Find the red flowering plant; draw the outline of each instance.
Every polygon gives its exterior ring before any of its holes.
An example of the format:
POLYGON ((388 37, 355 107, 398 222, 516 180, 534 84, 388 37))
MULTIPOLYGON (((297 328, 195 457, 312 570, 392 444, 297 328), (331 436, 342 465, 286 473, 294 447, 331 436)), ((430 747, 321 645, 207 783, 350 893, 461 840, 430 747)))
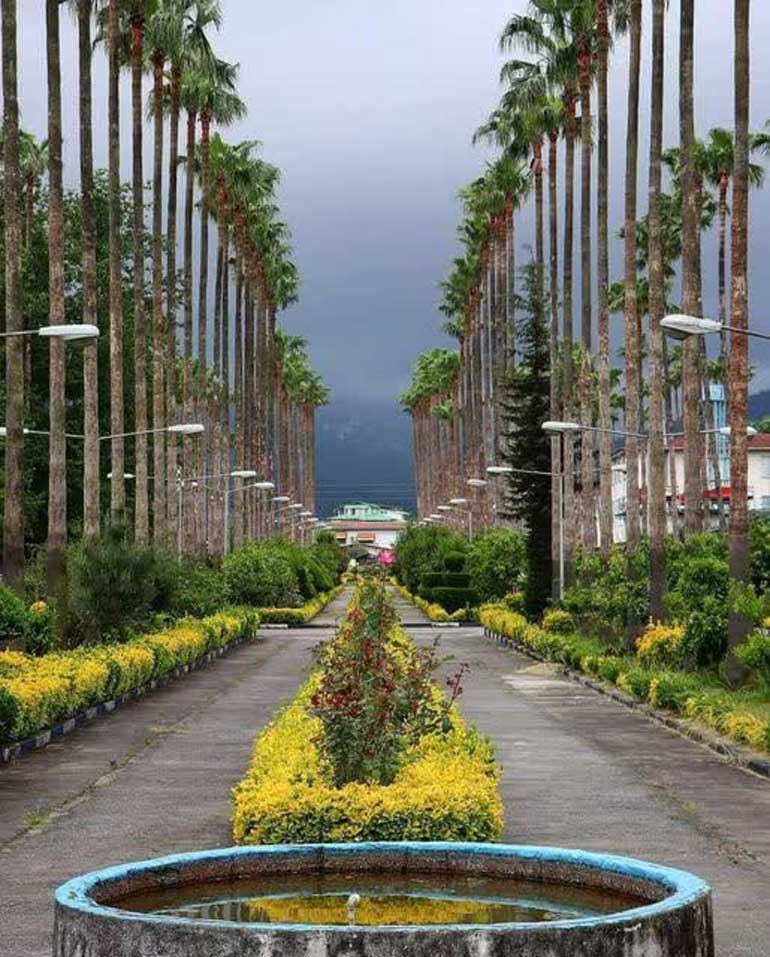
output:
POLYGON ((351 782, 392 784, 410 746, 426 733, 449 730, 449 709, 460 693, 464 669, 450 681, 450 698, 438 693, 430 680, 437 666, 436 646, 419 650, 397 627, 398 619, 392 602, 383 583, 367 580, 360 586, 355 599, 335 638, 320 648, 319 655, 321 672, 319 685, 311 700, 312 713, 322 721, 322 730, 315 742, 332 781, 339 788, 351 782))

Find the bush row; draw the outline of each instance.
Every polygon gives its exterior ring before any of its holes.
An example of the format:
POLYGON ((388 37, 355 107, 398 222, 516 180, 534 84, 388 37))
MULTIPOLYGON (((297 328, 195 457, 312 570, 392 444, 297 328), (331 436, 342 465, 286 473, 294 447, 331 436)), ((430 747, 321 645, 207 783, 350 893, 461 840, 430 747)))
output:
POLYGON ((299 627, 309 622, 324 610, 343 590, 344 585, 340 585, 330 591, 321 593, 300 608, 263 608, 259 609, 260 620, 262 624, 283 624, 293 627, 299 627))
POLYGON ((662 642, 676 641, 676 636, 661 637, 659 631, 649 630, 646 644, 644 637, 640 643, 640 658, 608 652, 607 646, 597 639, 583 637, 566 628, 568 620, 560 611, 551 614, 559 616, 552 623, 547 615, 542 626, 533 625, 524 618, 500 605, 486 605, 480 611, 480 619, 483 626, 494 634, 504 636, 529 648, 540 656, 614 684, 629 694, 655 707, 670 710, 688 719, 695 719, 738 742, 763 750, 770 750, 770 704, 762 692, 731 692, 721 685, 716 677, 657 666, 652 648, 662 642))
POLYGON ((14 651, 0 651, 0 742, 8 743, 22 739, 76 715, 91 706, 129 692, 171 672, 180 665, 189 665, 209 652, 224 647, 240 638, 255 635, 260 617, 252 610, 234 609, 200 620, 186 620, 171 628, 122 643, 106 644, 65 652, 53 652, 37 657, 14 651))

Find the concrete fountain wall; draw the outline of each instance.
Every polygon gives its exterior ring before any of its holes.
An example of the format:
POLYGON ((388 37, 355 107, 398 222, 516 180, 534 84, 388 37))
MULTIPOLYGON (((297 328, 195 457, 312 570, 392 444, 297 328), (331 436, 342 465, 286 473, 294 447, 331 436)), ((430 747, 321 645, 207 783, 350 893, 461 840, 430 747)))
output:
POLYGON ((240 848, 189 854, 112 868, 73 880, 57 890, 53 957, 410 957, 715 957, 710 887, 690 874, 630 859, 559 849, 498 845, 397 843, 393 844, 328 845, 240 848), (131 893, 215 880, 232 881, 279 873, 320 873, 325 872, 416 872, 443 875, 479 874, 493 877, 575 884, 633 895, 648 903, 633 910, 594 918, 562 920, 546 924, 520 923, 469 926, 453 925, 426 927, 313 927, 277 924, 242 924, 137 914, 119 910, 114 902, 131 893))

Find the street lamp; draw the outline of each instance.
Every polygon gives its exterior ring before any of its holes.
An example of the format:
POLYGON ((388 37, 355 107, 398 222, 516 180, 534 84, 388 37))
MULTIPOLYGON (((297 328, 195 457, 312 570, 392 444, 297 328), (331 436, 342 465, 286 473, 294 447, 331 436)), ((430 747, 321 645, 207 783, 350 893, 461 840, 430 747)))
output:
POLYGON ((545 421, 542 426, 543 431, 552 434, 582 433, 585 432, 637 438, 645 439, 649 438, 648 434, 616 429, 605 429, 580 423, 563 421, 545 421))
POLYGON ((24 330, 13 332, 5 332, 0 334, 0 338, 11 338, 29 336, 37 336, 50 339, 59 339, 66 342, 99 338, 99 330, 97 326, 89 324, 65 324, 59 325, 46 326, 32 330, 24 330))
POLYGON ((698 317, 682 314, 672 314, 661 320, 661 326, 671 337, 682 340, 692 336, 700 336, 730 332, 770 341, 770 335, 749 329, 743 329, 704 317, 698 317))
POLYGON ((184 424, 174 425, 158 428, 100 436, 100 441, 106 441, 119 438, 123 438, 162 433, 188 436, 201 434, 205 432, 205 427, 203 424, 183 423, 184 424))

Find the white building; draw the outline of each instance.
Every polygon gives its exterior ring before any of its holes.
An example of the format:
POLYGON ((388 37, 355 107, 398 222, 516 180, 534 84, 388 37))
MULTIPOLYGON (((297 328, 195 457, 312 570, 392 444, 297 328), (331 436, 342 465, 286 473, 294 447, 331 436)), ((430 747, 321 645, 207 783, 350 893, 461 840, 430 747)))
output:
MULTIPOLYGON (((748 466, 749 510, 770 512, 770 434, 759 434, 748 438, 748 466)), ((670 441, 670 448, 666 450, 665 474, 666 478, 666 493, 669 504, 669 530, 671 527, 671 511, 674 501, 681 514, 684 510, 685 451, 684 437, 676 437, 670 441), (675 489, 672 485, 670 457, 673 453, 675 489)), ((615 454, 612 485, 615 541, 625 542, 626 489, 625 453, 621 451, 615 454)), ((729 439, 719 436, 721 494, 727 513, 730 505, 729 452, 729 439)), ((704 499, 708 499, 712 528, 718 527, 718 506, 720 491, 716 486, 712 469, 709 462, 708 473, 708 489, 704 490, 704 499)), ((640 482, 643 500, 647 482, 640 482)), ((646 465, 640 461, 640 481, 646 465)))
POLYGON ((360 545, 364 547, 373 555, 393 548, 399 535, 407 526, 407 513, 399 510, 389 509, 367 503, 352 503, 342 507, 327 523, 335 534, 338 543, 343 546, 360 545))

